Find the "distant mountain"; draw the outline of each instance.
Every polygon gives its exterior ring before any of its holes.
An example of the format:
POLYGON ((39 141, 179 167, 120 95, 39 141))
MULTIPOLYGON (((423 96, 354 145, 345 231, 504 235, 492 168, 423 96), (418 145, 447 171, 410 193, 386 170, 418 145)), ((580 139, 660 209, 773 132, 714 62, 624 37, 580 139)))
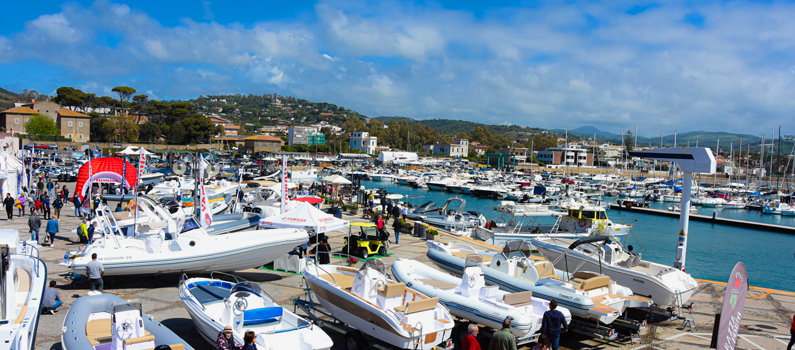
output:
POLYGON ((18 95, 18 94, 12 92, 7 90, 0 87, 0 110, 8 109, 13 107, 18 95))
MULTIPOLYGON (((597 138, 613 138, 620 139, 621 135, 619 134, 614 134, 609 132, 603 131, 595 127, 591 126, 584 126, 574 129, 568 130, 568 134, 582 136, 587 137, 593 137, 595 133, 597 138)), ((564 129, 554 129, 550 131, 561 133, 565 133, 567 131, 564 129)))

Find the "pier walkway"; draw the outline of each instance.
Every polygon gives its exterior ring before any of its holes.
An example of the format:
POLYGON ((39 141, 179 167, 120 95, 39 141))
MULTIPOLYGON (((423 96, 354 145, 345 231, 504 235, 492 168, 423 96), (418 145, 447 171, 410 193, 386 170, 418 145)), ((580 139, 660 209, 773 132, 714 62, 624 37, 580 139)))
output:
MULTIPOLYGON (((795 234, 795 227, 748 221, 724 218, 713 216, 709 216, 697 214, 689 214, 690 220, 737 227, 742 227, 752 229, 791 234, 795 234)), ((620 206, 616 204, 610 204, 610 209, 615 210, 641 213, 646 214, 679 218, 681 213, 665 210, 648 208, 620 206)))

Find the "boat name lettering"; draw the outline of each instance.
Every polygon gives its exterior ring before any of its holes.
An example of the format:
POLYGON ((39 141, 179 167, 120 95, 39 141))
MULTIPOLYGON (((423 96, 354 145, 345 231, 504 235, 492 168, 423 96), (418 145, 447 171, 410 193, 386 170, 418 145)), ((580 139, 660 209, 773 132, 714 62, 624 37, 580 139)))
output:
POLYGON ((132 258, 132 256, 121 256, 119 257, 106 257, 98 259, 98 260, 103 261, 123 260, 131 260, 132 258))
POLYGON ((640 279, 634 278, 633 277, 633 281, 643 284, 645 284, 645 281, 640 279))
POLYGON ((575 301, 576 302, 580 301, 580 298, 578 297, 574 297, 569 295, 563 294, 559 294, 559 297, 562 298, 569 300, 575 301))

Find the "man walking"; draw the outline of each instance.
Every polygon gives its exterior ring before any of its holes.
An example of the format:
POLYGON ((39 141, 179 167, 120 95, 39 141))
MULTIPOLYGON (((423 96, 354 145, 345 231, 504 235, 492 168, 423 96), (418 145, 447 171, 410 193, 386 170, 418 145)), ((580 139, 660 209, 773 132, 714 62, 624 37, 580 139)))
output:
POLYGON ((44 294, 42 300, 42 312, 45 313, 53 314, 58 310, 56 309, 62 305, 62 303, 59 291, 55 288, 57 284, 55 280, 51 280, 49 284, 49 288, 45 289, 44 294))
POLYGON ((401 228, 402 230, 402 225, 400 221, 399 222, 398 217, 395 217, 395 219, 393 223, 393 228, 395 235, 396 240, 395 244, 398 244, 399 242, 399 235, 401 228))
POLYGON ((95 232, 98 225, 99 224, 95 221, 92 225, 88 227, 87 232, 87 239, 89 244, 93 243, 93 237, 95 232))
POLYGON ((81 208, 81 202, 78 195, 75 195, 72 201, 75 207, 75 217, 82 217, 82 214, 80 210, 81 208))
POLYGON ((84 244, 87 245, 89 244, 88 239, 88 233, 87 220, 83 217, 82 222, 78 227, 77 229, 77 233, 79 237, 79 251, 82 251, 83 249, 84 244))
POLYGON ((550 344, 551 350, 558 350, 559 342, 562 331, 567 332, 568 331, 565 317, 561 312, 556 310, 557 304, 558 304, 556 300, 552 299, 549 304, 550 309, 543 314, 542 325, 540 333, 546 336, 550 344))
POLYGON ((43 214, 45 219, 50 219, 51 217, 50 204, 51 206, 50 198, 49 196, 45 194, 42 199, 42 204, 43 214))
MULTIPOLYGON (((53 197, 54 183, 48 180, 47 185, 46 185, 49 197, 53 197)), ((49 176, 49 171, 48 174, 49 176)))
POLYGON ((475 324, 470 324, 467 329, 468 333, 463 336, 462 346, 462 350, 481 350, 480 344, 477 339, 477 336, 479 332, 479 327, 475 324))
POLYGON ((511 330, 511 323, 510 319, 506 318, 502 324, 502 330, 495 332, 489 346, 489 350, 517 350, 516 339, 514 335, 511 330))
POLYGON ((61 209, 63 206, 63 202, 60 196, 59 196, 53 201, 52 206, 53 206, 55 215, 53 216, 60 217, 60 213, 61 209))
POLYGON ((31 240, 38 242, 39 236, 39 232, 41 224, 41 220, 36 210, 33 209, 29 218, 28 223, 31 235, 31 240))
POLYGON ((86 265, 86 269, 89 280, 90 286, 90 290, 92 293, 96 289, 101 293, 104 288, 102 277, 104 276, 104 268, 102 264, 97 261, 97 254, 93 252, 92 257, 92 261, 86 265))
POLYGON ((16 202, 9 192, 8 194, 7 192, 7 197, 3 200, 3 204, 5 207, 7 214, 8 220, 14 221, 13 220, 13 210, 16 203, 16 202))
POLYGON ((54 240, 56 235, 59 231, 59 225, 58 218, 57 216, 53 216, 50 220, 47 221, 46 232, 49 236, 49 242, 50 247, 54 247, 54 240))

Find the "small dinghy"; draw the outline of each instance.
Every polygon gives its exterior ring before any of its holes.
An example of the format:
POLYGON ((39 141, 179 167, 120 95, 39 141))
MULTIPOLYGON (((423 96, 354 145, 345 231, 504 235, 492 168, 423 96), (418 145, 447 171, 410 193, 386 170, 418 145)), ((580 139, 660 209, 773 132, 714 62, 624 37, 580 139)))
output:
POLYGON ((245 332, 251 330, 257 334, 256 345, 261 350, 280 349, 312 350, 319 349, 330 349, 333 343, 327 334, 319 327, 280 306, 256 284, 232 275, 222 274, 234 278, 234 283, 214 278, 192 278, 188 279, 184 276, 179 288, 180 297, 200 334, 209 342, 215 343, 217 335, 227 326, 232 326, 233 336, 238 343, 242 343, 245 332))
POLYGON ((138 300, 125 301, 115 295, 109 294, 99 294, 80 297, 72 304, 64 321, 61 339, 62 348, 66 350, 128 350, 151 349, 161 345, 167 345, 173 350, 193 350, 189 345, 169 329, 142 312, 142 303, 138 300))

